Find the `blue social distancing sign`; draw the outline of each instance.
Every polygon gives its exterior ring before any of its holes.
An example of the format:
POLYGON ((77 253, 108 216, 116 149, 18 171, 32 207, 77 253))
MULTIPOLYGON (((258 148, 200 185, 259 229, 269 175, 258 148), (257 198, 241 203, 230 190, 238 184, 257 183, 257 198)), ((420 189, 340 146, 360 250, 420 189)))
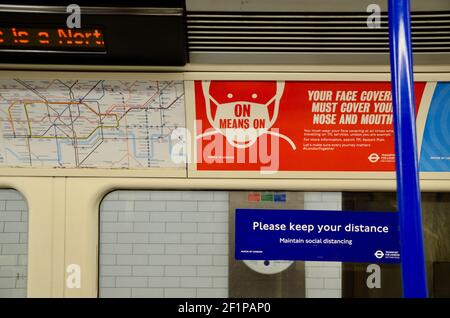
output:
POLYGON ((397 212, 330 211, 302 210, 236 209, 235 236, 235 258, 239 260, 284 260, 317 261, 364 262, 383 263, 400 263, 400 246, 398 216, 397 212))

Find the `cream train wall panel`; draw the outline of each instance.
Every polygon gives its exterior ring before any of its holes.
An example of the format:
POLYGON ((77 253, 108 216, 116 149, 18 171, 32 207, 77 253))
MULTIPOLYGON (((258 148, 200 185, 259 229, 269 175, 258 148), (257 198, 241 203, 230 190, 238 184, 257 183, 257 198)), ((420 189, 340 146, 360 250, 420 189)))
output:
MULTIPOLYGON (((27 293, 28 297, 96 297, 98 292, 97 288, 98 272, 98 224, 100 202, 105 195, 115 189, 198 189, 219 190, 223 189, 286 190, 304 191, 306 189, 324 191, 324 180, 264 180, 248 180, 226 179, 219 183, 213 180, 205 179, 192 180, 168 178, 96 178, 73 177, 69 178, 55 177, 0 177, 0 188, 17 188, 27 201, 29 212, 29 235, 28 276, 27 293), (79 264, 81 269, 81 289, 68 288, 65 284, 66 274, 65 269, 69 264, 79 264)), ((357 191, 395 190, 395 181, 367 180, 365 186, 361 187, 352 181, 326 180, 327 190, 347 189, 357 191)), ((421 184, 432 192, 450 188, 449 181, 425 181, 421 184)))

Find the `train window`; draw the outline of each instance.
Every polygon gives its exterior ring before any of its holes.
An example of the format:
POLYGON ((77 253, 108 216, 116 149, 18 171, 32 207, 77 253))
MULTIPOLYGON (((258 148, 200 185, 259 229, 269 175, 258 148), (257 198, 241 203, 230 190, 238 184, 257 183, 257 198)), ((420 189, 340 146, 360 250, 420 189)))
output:
POLYGON ((26 202, 18 191, 7 189, 0 189, 0 298, 10 297, 15 298, 26 297, 27 281, 27 257, 28 223, 28 211, 26 202))
POLYGON ((184 191, 116 191, 106 196, 101 205, 100 212, 100 260, 99 297, 228 297, 228 291, 228 193, 207 191, 190 192, 184 191))
POLYGON ((273 192, 219 191, 115 191, 105 197, 100 208, 99 297, 341 297, 341 262, 296 262, 269 275, 260 272, 257 263, 237 261, 234 258, 234 212, 236 208, 253 208, 341 210, 342 193, 290 192, 276 193, 281 200, 277 200, 273 192), (253 199, 259 195, 259 200, 253 199))
MULTIPOLYGON (((398 208, 394 192, 271 192, 228 191, 115 191, 106 196, 100 207, 100 240, 99 297, 334 297, 402 297, 400 265, 339 262, 298 261, 276 268, 249 261, 237 261, 234 256, 235 208, 330 210, 395 212, 398 208), (368 279, 375 267, 380 271, 379 281, 375 284, 368 279)), ((423 193, 422 200, 429 290, 432 297, 450 297, 450 240, 448 236, 450 229, 450 193, 423 193)))

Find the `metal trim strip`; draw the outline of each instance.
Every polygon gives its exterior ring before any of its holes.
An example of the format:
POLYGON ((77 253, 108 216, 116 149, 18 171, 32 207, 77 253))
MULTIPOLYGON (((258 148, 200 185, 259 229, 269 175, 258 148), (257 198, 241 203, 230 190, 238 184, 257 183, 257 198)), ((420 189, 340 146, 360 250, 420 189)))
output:
MULTIPOLYGON (((142 7, 81 7, 81 11, 83 14, 100 15, 143 15, 166 16, 183 16, 183 8, 160 8, 154 7, 150 8, 142 7)), ((67 13, 65 6, 49 6, 27 5, 0 5, 0 12, 27 13, 35 13, 54 14, 67 13)))

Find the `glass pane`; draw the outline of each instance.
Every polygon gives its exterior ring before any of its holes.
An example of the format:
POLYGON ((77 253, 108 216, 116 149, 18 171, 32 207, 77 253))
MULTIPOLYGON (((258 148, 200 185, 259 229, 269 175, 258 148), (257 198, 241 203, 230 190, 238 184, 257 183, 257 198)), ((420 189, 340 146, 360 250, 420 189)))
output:
POLYGON ((424 223, 425 249, 428 280, 429 296, 439 298, 450 298, 450 193, 423 193, 422 198, 423 217, 424 223))
MULTIPOLYGON (((450 297, 450 193, 422 193, 422 207, 426 264, 429 294, 430 297, 450 297)), ((371 263, 343 263, 343 297, 402 297, 401 266, 388 264, 375 264, 379 267, 380 279, 380 285, 372 284, 368 281, 371 263)), ((365 193, 357 192, 343 192, 343 209, 348 210, 393 212, 397 210, 396 194, 392 192, 365 193)))
POLYGON ((286 202, 270 202, 264 199, 257 203, 247 200, 253 192, 241 191, 116 191, 106 196, 100 207, 100 248, 99 297, 315 297, 341 297, 341 262, 297 262, 284 271, 268 275, 259 273, 247 263, 234 260, 234 208, 243 207, 337 210, 341 209, 341 193, 318 193, 286 192, 286 202))
POLYGON ((100 262, 99 297, 228 297, 228 192, 198 191, 117 191, 108 195, 102 203, 100 210, 100 262))
MULTIPOLYGON (((276 267, 274 261, 239 261, 235 259, 235 208, 286 209, 299 210, 372 211, 391 213, 397 210, 395 192, 294 192, 246 191, 116 191, 106 196, 100 207, 100 250, 99 297, 327 297, 333 298, 348 297, 401 297, 401 274, 399 264, 378 264, 338 262, 294 261, 272 270, 276 267), (379 282, 374 283, 372 274, 375 270, 380 273, 379 282), (275 193, 285 199, 277 202, 275 193)), ((423 207, 428 276, 431 297, 448 297, 450 286, 450 236, 450 195, 441 193, 423 193, 423 207)))
POLYGON ((28 228, 28 211, 26 202, 18 191, 6 189, 0 189, 0 298, 15 298, 26 297, 27 281, 27 250, 28 228))

